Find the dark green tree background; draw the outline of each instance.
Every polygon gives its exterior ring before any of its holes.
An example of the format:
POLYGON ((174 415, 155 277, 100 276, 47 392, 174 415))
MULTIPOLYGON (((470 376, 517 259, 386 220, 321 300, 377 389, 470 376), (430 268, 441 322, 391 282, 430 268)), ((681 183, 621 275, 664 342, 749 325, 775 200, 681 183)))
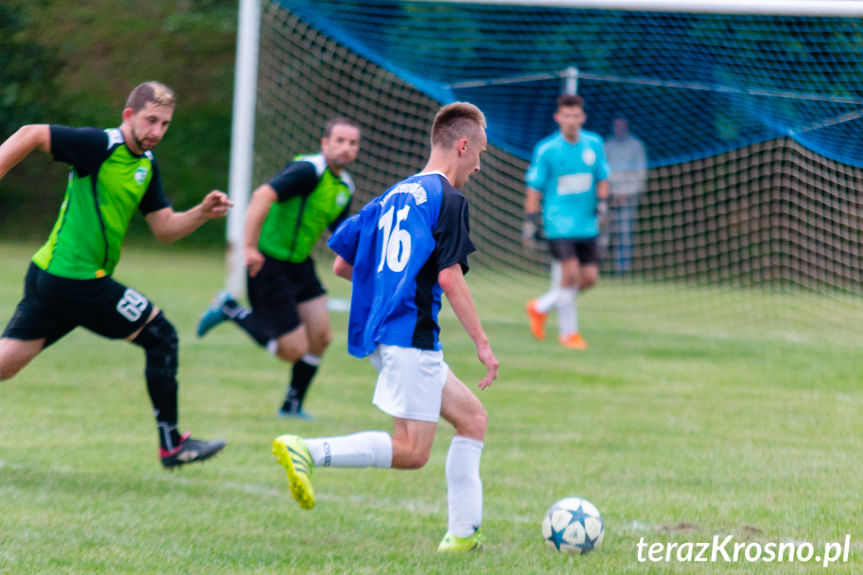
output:
MULTIPOLYGON (((0 140, 5 139, 24 123, 48 123, 109 128, 120 124, 123 104, 129 91, 141 81, 160 80, 176 90, 179 103, 166 139, 155 149, 166 193, 179 211, 195 204, 209 189, 227 189, 233 85, 237 2, 225 0, 153 0, 143 3, 120 0, 4 0, 0 5, 0 140)), ((46 238, 62 199, 67 167, 51 161, 47 155, 35 152, 0 182, 0 240, 46 238)), ((218 244, 224 236, 224 224, 210 224, 183 242, 218 244)), ((131 239, 147 233, 143 218, 134 218, 131 239)))

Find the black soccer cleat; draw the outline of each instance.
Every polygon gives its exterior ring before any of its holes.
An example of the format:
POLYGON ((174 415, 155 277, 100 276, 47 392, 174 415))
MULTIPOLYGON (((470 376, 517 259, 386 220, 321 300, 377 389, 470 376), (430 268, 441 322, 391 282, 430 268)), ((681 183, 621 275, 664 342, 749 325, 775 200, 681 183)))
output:
POLYGON ((177 447, 170 451, 160 447, 160 456, 162 465, 166 468, 171 468, 205 460, 217 454, 226 446, 226 442, 222 440, 206 441, 191 438, 189 433, 186 433, 177 447))

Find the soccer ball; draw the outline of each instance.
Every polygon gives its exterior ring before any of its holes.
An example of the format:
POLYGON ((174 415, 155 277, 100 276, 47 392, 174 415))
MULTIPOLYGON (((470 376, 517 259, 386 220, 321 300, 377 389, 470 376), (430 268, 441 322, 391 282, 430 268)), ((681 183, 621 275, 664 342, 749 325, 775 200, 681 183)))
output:
POLYGON ((601 544, 604 536, 604 523, 598 509, 591 503, 585 499, 577 497, 568 497, 555 502, 547 512, 542 523, 542 534, 549 548, 570 554, 577 553, 583 554, 598 548, 601 544))

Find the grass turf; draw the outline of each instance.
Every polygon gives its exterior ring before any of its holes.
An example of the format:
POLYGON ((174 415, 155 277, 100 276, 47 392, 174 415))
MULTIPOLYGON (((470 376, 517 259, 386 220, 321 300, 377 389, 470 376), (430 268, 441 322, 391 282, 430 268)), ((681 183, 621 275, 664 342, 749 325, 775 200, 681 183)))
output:
MULTIPOLYGON (((523 316, 523 302, 545 286, 541 278, 517 278, 503 289, 500 278, 477 269, 467 277, 501 366, 499 381, 480 395, 491 417, 483 458, 486 550, 475 555, 441 556, 434 551, 446 528, 445 454, 452 431, 442 423, 429 465, 417 472, 319 469, 314 476, 318 505, 310 512, 301 511, 287 493, 283 471, 270 454, 271 439, 280 434, 329 435, 392 427, 388 418, 370 404, 375 372, 368 362, 348 357, 345 348, 347 314, 332 314, 334 339, 306 403, 315 423, 285 421, 274 418, 290 372, 231 325, 221 326, 201 341, 194 336, 196 319, 222 284, 223 262, 220 253, 157 247, 127 250, 115 277, 145 293, 163 308, 180 333, 180 426, 203 438, 223 437, 230 443, 225 452, 209 462, 168 473, 158 464, 156 435, 144 383, 142 350, 121 342, 108 342, 80 329, 42 354, 16 378, 0 383, 0 574, 97 574, 442 573, 804 573, 825 571, 817 563, 724 563, 638 562, 637 542, 703 542, 733 534, 736 542, 811 541, 819 555, 823 544, 852 535, 849 562, 831 565, 830 573, 859 573, 862 567, 863 505, 859 496, 863 364, 857 347, 758 336, 757 328, 726 323, 713 307, 692 305, 680 322, 635 314, 623 322, 615 302, 631 294, 647 301, 652 290, 608 283, 581 299, 582 328, 592 348, 581 353, 530 338, 523 316), (605 518, 606 538, 601 551, 582 557, 563 556, 544 548, 539 524, 550 503, 569 494, 589 498, 605 518), (700 322, 718 329, 679 329, 700 322)), ((0 248, 0 321, 6 322, 19 298, 27 261, 35 246, 7 244, 0 248)), ((471 386, 483 374, 470 342, 448 310, 442 320, 446 358, 456 373, 471 386)), ((318 267, 332 295, 346 297, 350 286, 318 267)))

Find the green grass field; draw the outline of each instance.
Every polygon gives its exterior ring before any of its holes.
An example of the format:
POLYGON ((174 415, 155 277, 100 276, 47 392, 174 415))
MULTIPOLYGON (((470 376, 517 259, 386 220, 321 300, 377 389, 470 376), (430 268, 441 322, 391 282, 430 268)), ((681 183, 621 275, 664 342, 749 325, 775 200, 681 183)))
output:
MULTIPOLYGON (((499 381, 480 395, 491 417, 482 464, 487 549, 475 555, 441 556, 434 551, 446 528, 445 454, 452 431, 442 423, 429 465, 418 472, 320 469, 314 479, 319 504, 310 512, 301 511, 286 491, 283 471, 270 454, 271 439, 279 434, 330 435, 369 429, 390 430, 390 420, 370 404, 375 374, 368 362, 348 357, 345 348, 346 313, 333 315, 335 338, 308 399, 307 409, 319 417, 314 423, 289 423, 273 417, 290 372, 231 326, 222 326, 200 341, 193 336, 197 317, 222 284, 223 260, 219 253, 156 247, 127 250, 115 277, 141 290, 161 306, 181 334, 181 426, 204 438, 225 437, 229 448, 212 461, 173 472, 162 470, 157 458, 157 440, 143 378, 143 352, 132 345, 105 341, 80 329, 41 355, 15 379, 0 384, 0 574, 423 574, 822 573, 859 574, 863 568, 863 503, 860 496, 863 437, 863 363, 859 346, 826 344, 819 338, 758 337, 758 321, 739 321, 762 304, 749 301, 734 321, 724 322, 723 307, 694 304, 711 294, 688 293, 685 318, 618 313, 616 302, 633 295, 650 302, 650 291, 608 283, 581 300, 582 329, 592 346, 588 352, 566 351, 553 342, 533 342, 523 321, 523 302, 546 286, 543 278, 524 278, 501 287, 500 278, 475 270, 468 278, 501 366, 499 381), (841 541, 851 534, 850 560, 825 568, 815 563, 719 563, 638 562, 638 542, 706 542, 732 534, 735 542, 812 542, 818 554, 825 542, 841 541), (540 519, 550 504, 567 494, 587 497, 603 511, 607 535, 600 551, 580 558, 547 551, 540 536, 540 519), (716 329, 684 329, 702 324, 716 329)), ((5 324, 18 301, 27 261, 35 245, 0 246, 0 320, 5 324)), ((447 311, 442 321, 446 358, 459 377, 473 385, 483 370, 457 320, 447 311)), ((319 267, 332 295, 347 296, 350 287, 319 267)), ((763 308, 786 307, 764 295, 763 308)))

